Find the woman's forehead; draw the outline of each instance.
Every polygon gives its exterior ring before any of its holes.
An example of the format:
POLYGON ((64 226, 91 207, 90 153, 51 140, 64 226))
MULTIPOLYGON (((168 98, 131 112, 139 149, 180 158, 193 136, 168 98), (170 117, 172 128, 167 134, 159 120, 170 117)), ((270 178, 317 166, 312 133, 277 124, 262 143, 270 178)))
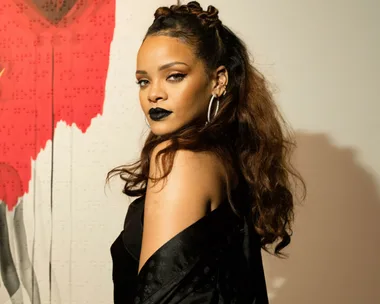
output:
POLYGON ((160 65, 165 64, 170 61, 174 61, 185 62, 188 66, 195 64, 197 60, 194 53, 192 48, 187 44, 180 40, 181 39, 165 36, 150 36, 145 39, 140 48, 137 55, 137 65, 144 65, 148 63, 156 65, 160 65))

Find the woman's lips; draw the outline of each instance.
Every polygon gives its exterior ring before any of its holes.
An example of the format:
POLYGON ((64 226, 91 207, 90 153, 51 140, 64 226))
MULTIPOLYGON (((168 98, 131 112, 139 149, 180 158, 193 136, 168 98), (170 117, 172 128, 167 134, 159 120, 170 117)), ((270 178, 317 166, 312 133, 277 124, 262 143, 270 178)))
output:
POLYGON ((158 121, 170 115, 173 112, 164 109, 162 108, 151 108, 148 113, 150 117, 153 121, 158 121))

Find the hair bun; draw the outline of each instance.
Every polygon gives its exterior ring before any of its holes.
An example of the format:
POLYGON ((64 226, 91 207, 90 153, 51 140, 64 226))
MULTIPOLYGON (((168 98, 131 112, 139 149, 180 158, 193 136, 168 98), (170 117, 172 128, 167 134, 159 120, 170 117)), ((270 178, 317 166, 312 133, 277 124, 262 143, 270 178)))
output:
POLYGON ((154 15, 155 19, 156 19, 160 17, 166 17, 174 13, 172 11, 170 8, 166 7, 160 7, 155 11, 154 15))
POLYGON ((197 17, 202 20, 203 24, 209 26, 209 27, 213 27, 217 26, 221 24, 221 22, 218 15, 219 13, 218 9, 211 5, 209 5, 207 11, 202 11, 201 13, 197 14, 197 17))
POLYGON ((185 5, 173 5, 169 7, 161 7, 157 9, 154 15, 156 19, 160 17, 166 17, 177 14, 184 15, 193 15, 197 17, 201 22, 203 26, 211 27, 215 27, 221 24, 221 22, 218 15, 219 13, 218 9, 211 5, 208 6, 207 11, 204 11, 200 4, 196 1, 192 1, 185 5))

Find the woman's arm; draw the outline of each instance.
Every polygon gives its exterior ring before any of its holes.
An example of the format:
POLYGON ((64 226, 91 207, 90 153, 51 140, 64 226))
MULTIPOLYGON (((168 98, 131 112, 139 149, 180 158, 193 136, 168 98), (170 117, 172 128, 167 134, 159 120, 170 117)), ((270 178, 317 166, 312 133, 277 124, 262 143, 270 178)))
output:
MULTIPOLYGON (((206 215, 207 212, 216 208, 225 197, 223 167, 219 160, 212 154, 181 150, 176 153, 173 164, 172 170, 166 179, 162 180, 155 184, 149 181, 145 200, 144 221, 143 237, 139 268, 139 272, 148 259, 163 245, 179 233, 206 215)), ((166 146, 166 143, 160 143, 153 152, 150 163, 150 177, 158 177, 162 171, 162 165, 161 158, 157 166, 155 159, 158 152, 166 146)))

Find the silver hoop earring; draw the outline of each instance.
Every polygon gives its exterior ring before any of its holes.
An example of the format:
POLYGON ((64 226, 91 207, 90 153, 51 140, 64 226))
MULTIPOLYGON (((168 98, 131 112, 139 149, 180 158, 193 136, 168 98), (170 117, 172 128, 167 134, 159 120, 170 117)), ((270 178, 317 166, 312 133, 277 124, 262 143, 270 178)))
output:
MULTIPOLYGON (((211 110, 214 99, 218 97, 217 96, 213 94, 211 98, 209 103, 207 116, 207 120, 206 124, 211 122, 211 110)), ((219 109, 219 99, 217 99, 217 103, 215 112, 214 116, 215 118, 217 114, 219 109)))
POLYGON ((150 127, 148 120, 146 116, 144 116, 145 118, 145 122, 148 127, 149 129, 150 127))

